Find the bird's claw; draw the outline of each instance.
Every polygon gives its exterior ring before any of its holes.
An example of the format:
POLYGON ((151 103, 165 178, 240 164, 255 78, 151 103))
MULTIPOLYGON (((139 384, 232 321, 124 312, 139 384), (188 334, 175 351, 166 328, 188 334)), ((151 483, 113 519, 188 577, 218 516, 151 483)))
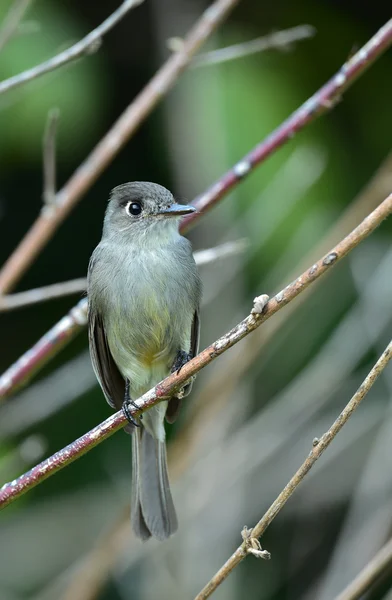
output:
MULTIPOLYGON (((139 427, 141 426, 132 415, 129 409, 129 405, 133 406, 134 408, 139 409, 139 408, 136 403, 135 403, 131 400, 130 399, 129 404, 125 399, 122 405, 122 410, 124 415, 130 424, 135 425, 133 426, 139 427)), ((139 420, 143 419, 142 418, 142 415, 140 415, 139 420)))

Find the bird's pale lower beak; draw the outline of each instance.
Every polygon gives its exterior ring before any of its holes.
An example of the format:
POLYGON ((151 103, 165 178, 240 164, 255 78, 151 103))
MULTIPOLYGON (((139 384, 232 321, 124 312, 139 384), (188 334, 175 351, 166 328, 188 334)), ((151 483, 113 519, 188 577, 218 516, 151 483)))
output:
POLYGON ((196 208, 192 206, 188 205, 183 205, 175 203, 174 202, 171 206, 158 212, 157 214, 161 214, 169 217, 171 216, 176 217, 174 216, 179 216, 186 215, 192 213, 196 211, 196 208))

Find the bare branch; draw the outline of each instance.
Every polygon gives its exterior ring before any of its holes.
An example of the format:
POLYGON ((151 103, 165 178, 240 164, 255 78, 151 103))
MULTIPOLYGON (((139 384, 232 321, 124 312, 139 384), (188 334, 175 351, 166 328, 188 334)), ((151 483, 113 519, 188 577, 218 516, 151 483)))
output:
POLYGON ((0 31, 0 53, 6 45, 15 34, 19 26, 20 22, 24 15, 27 9, 31 3, 31 0, 15 0, 11 6, 4 20, 3 26, 0 31))
MULTIPOLYGON (((250 314, 234 328, 204 350, 182 367, 180 373, 175 372, 137 400, 138 410, 130 407, 131 413, 135 416, 175 393, 192 376, 256 329, 274 314, 289 303, 317 279, 327 271, 374 231, 383 220, 392 213, 392 193, 346 237, 327 254, 271 299, 263 312, 259 314, 255 305, 250 314)), ((15 480, 4 485, 0 490, 0 508, 6 506, 19 497, 87 452, 124 426, 127 421, 123 411, 119 411, 81 437, 15 480)), ((326 434, 312 452, 316 454, 330 443, 331 439, 326 434)), ((274 516, 271 508, 262 522, 268 519, 268 524, 278 511, 274 502, 274 516)), ((230 560, 239 561, 244 557, 244 550, 239 550, 230 560)), ((259 523, 254 529, 254 537, 259 537, 263 531, 259 523)), ((361 400, 365 392, 363 385, 355 397, 362 393, 361 400)), ((373 382, 375 378, 374 374, 367 377, 373 382)), ((334 427, 341 427, 339 418, 334 427)), ((385 362, 386 358, 381 359, 385 362)))
MULTIPOLYGON (((392 18, 351 58, 340 69, 332 78, 265 139, 235 165, 232 169, 227 172, 203 194, 195 199, 194 204, 199 212, 205 212, 210 209, 230 190, 259 164, 265 160, 299 131, 322 114, 332 109, 340 99, 343 92, 349 88, 352 84, 392 43, 392 18)), ((184 229, 186 230, 191 222, 196 218, 196 212, 184 218, 184 229)), ((0 291, 2 288, 2 277, 0 272, 0 291)))
POLYGON ((87 282, 86 278, 77 278, 72 280, 57 283, 32 289, 14 294, 0 297, 0 312, 8 311, 40 303, 58 298, 80 293, 86 292, 87 282))
MULTIPOLYGON (((301 296, 296 303, 292 304, 265 328, 256 332, 253 337, 245 339, 241 353, 228 356, 221 369, 215 370, 213 378, 206 382, 201 393, 196 399, 195 405, 203 404, 211 398, 218 404, 225 402, 230 396, 231 392, 253 363, 255 355, 274 337, 279 329, 287 323, 304 300, 306 296, 301 296)), ((353 228, 359 219, 363 219, 369 212, 375 208, 390 191, 392 187, 392 153, 386 159, 365 188, 349 205, 340 217, 315 247, 311 249, 296 267, 296 271, 291 271, 286 277, 286 281, 294 277, 297 270, 304 270, 307 264, 314 261, 330 247, 334 245, 353 228)), ((317 283, 311 288, 310 292, 316 291, 317 283)))
POLYGON ((377 580, 381 576, 392 566, 392 539, 385 544, 368 564, 364 568, 358 575, 334 600, 359 600, 377 580))
MULTIPOLYGON (((50 300, 75 294, 85 292, 87 285, 87 278, 78 278, 69 281, 53 284, 33 289, 18 293, 0 297, 0 312, 8 311, 32 305, 50 300)), ((239 240, 228 242, 212 248, 195 252, 194 257, 197 265, 202 266, 214 262, 218 260, 244 252, 248 244, 246 239, 239 239, 239 240)))
MULTIPOLYGON (((251 538, 258 540, 286 503, 315 463, 349 419, 369 391, 392 357, 392 343, 391 341, 362 384, 327 432, 320 439, 316 438, 313 441, 313 446, 308 456, 300 467, 261 519, 252 530, 251 538)), ((207 599, 248 554, 249 538, 247 538, 232 555, 197 596, 194 600, 203 600, 207 599)))
POLYGON ((197 67, 213 65, 233 60, 271 49, 286 50, 295 42, 310 38, 314 36, 316 32, 315 28, 309 25, 303 25, 273 33, 249 41, 228 46, 198 55, 192 61, 192 67, 197 67))
POLYGON ((23 383, 27 381, 63 347, 77 335, 87 324, 87 300, 83 299, 75 306, 28 351, 11 366, 0 378, 0 398, 4 398, 23 383))
POLYGON ((7 261, 0 274, 0 293, 4 294, 12 288, 30 265, 41 250, 51 238, 59 226, 79 200, 113 159, 161 99, 174 84, 178 77, 190 62, 193 56, 240 0, 216 0, 213 4, 205 11, 187 35, 181 50, 170 57, 166 63, 161 67, 143 90, 125 110, 112 127, 71 177, 63 188, 56 194, 56 210, 42 212, 15 251, 7 261))
POLYGON ((133 8, 141 4, 145 0, 124 0, 120 7, 113 12, 105 21, 81 40, 69 48, 52 58, 36 66, 10 78, 0 82, 0 94, 7 92, 18 87, 62 66, 82 57, 96 52, 100 47, 103 36, 111 29, 133 8))
POLYGON ((46 206, 50 207, 54 205, 56 197, 56 140, 57 128, 60 112, 58 108, 55 108, 49 111, 43 139, 43 200, 46 206))

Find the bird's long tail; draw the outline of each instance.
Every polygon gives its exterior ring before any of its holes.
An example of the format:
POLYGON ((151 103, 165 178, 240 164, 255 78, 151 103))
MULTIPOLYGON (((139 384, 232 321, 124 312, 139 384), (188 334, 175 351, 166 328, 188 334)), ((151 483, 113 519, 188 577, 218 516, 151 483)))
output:
POLYGON ((135 430, 132 435, 132 483, 131 506, 131 518, 133 530, 138 537, 145 540, 152 536, 160 540, 166 539, 177 530, 178 524, 169 484, 167 468, 166 446, 164 441, 160 441, 151 436, 143 426, 135 430))

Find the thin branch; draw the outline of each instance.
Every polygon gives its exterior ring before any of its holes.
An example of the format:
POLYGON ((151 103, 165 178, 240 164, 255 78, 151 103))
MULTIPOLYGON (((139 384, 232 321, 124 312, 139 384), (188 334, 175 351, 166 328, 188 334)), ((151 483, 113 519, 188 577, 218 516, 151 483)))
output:
POLYGON ((316 33, 316 29, 310 25, 302 25, 296 27, 272 33, 249 41, 228 46, 198 55, 192 60, 192 67, 197 67, 220 64, 227 61, 231 61, 246 56, 272 49, 287 49, 295 42, 313 37, 316 33))
POLYGON ((11 6, 6 16, 2 27, 0 31, 0 53, 6 45, 15 34, 19 26, 20 22, 24 15, 27 9, 31 3, 31 0, 15 0, 11 6))
POLYGON ((0 94, 7 92, 18 87, 62 66, 82 57, 96 52, 101 45, 102 37, 120 21, 133 8, 141 4, 145 0, 124 0, 120 7, 113 12, 106 20, 82 39, 69 48, 59 54, 48 60, 19 74, 0 82, 0 94))
POLYGON ((385 544, 368 564, 364 568, 358 575, 334 600, 359 600, 383 574, 391 568, 392 564, 392 539, 385 544))
MULTIPOLYGON (((18 293, 0 297, 0 312, 8 311, 32 305, 50 300, 75 294, 85 292, 87 285, 87 278, 79 278, 67 281, 37 288, 18 293)), ((228 242, 212 248, 195 252, 194 256, 196 263, 200 266, 212 263, 218 260, 244 252, 248 244, 246 238, 234 241, 228 242)))
MULTIPOLYGON (((265 160, 299 131, 322 114, 332 109, 341 98, 342 93, 348 89, 352 84, 392 43, 392 18, 349 60, 345 63, 334 76, 264 140, 259 144, 216 182, 203 194, 195 199, 194 204, 199 212, 205 212, 210 209, 230 190, 259 164, 265 160)), ((194 213, 184 218, 184 229, 186 230, 191 222, 196 218, 194 213)), ((0 272, 0 291, 2 288, 2 277, 0 272)))
MULTIPOLYGON (((319 439, 315 438, 312 449, 303 463, 261 519, 252 530, 251 538, 256 540, 260 538, 294 492, 315 463, 349 419, 369 391, 392 357, 392 341, 391 341, 362 384, 327 432, 319 439)), ((195 600, 206 600, 249 553, 249 539, 246 539, 232 555, 197 596, 195 600)))
MULTIPOLYGON (((327 254, 269 301, 262 313, 260 311, 260 297, 255 299, 254 306, 250 314, 234 328, 200 353, 193 359, 183 366, 180 372, 173 373, 137 400, 138 410, 131 408, 132 414, 137 415, 170 396, 181 388, 186 381, 257 328, 306 289, 317 279, 326 272, 373 232, 384 219, 392 213, 392 193, 346 237, 327 254)), ((4 507, 96 446, 124 426, 127 422, 123 412, 119 411, 87 433, 12 482, 6 483, 0 490, 0 508, 4 507)), ((260 536, 258 524, 254 531, 260 536)), ((324 445, 322 440, 319 445, 324 445)))
MULTIPOLYGON (((245 340, 240 354, 229 355, 220 369, 215 370, 213 378, 206 382, 202 392, 196 399, 195 405, 206 402, 210 398, 214 398, 214 403, 219 404, 229 397, 236 385, 254 362, 254 357, 259 354, 261 350, 292 317, 294 313, 305 299, 302 295, 297 302, 291 305, 265 328, 245 340)), ((286 277, 286 281, 294 277, 296 272, 305 269, 307 265, 334 245, 353 228, 359 219, 363 219, 369 212, 375 208, 390 191, 392 187, 392 154, 390 154, 361 193, 353 200, 335 223, 315 247, 311 249, 295 268, 286 277)), ((311 287, 310 293, 316 290, 317 284, 311 287)))
POLYGON ((52 236, 71 210, 126 143, 153 109, 174 84, 181 73, 189 64, 193 56, 240 0, 216 0, 213 4, 205 11, 187 35, 180 51, 170 57, 154 76, 142 91, 125 110, 112 127, 78 168, 65 185, 56 195, 56 210, 42 212, 22 241, 8 260, 0 273, 0 293, 4 294, 14 286, 52 236))
POLYGON ((58 108, 50 109, 48 116, 43 139, 43 200, 46 206, 50 207, 55 203, 56 193, 56 140, 57 128, 60 112, 58 108))
POLYGON ((4 398, 21 385, 31 379, 35 373, 55 355, 83 329, 87 323, 87 300, 84 298, 75 306, 57 323, 29 350, 12 365, 0 378, 0 398, 4 398))
MULTIPOLYGON (((198 210, 193 219, 182 220, 182 232, 189 228, 200 215, 200 211, 204 212, 214 205, 238 182, 258 164, 260 164, 304 126, 313 119, 318 112, 332 107, 332 101, 343 89, 342 78, 346 86, 377 58, 392 40, 392 19, 355 55, 344 65, 336 75, 285 122, 235 166, 196 199, 194 203, 198 210)), ((92 154, 79 169, 64 189, 70 190, 64 200, 63 215, 58 212, 40 218, 15 252, 4 266, 0 274, 0 289, 3 293, 13 286, 51 237, 70 209, 98 175, 103 159, 105 167, 112 157, 110 153, 111 141, 116 132, 122 133, 121 121, 126 119, 130 107, 92 154)), ((0 398, 10 394, 16 387, 21 385, 63 347, 64 322, 63 318, 27 353, 6 371, 0 378, 0 398)), ((70 340, 82 329, 78 323, 69 318, 67 335, 70 340)), ((117 138, 118 150, 124 142, 127 135, 123 132, 121 139, 117 138)), ((139 106, 143 106, 142 99, 145 92, 141 92, 139 106)), ((76 307, 86 312, 87 303, 83 306, 76 307)), ((165 74, 169 67, 165 66, 161 72, 165 74)), ((142 110, 136 107, 134 111, 142 110)))

